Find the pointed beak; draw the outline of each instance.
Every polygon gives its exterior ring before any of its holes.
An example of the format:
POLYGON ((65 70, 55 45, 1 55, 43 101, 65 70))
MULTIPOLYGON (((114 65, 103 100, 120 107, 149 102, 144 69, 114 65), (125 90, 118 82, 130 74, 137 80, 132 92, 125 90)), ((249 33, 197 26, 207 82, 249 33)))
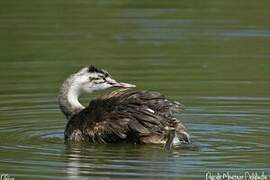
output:
POLYGON ((112 87, 128 88, 133 88, 137 86, 135 85, 122 82, 118 82, 113 79, 107 79, 107 82, 112 85, 112 87))
POLYGON ((128 88, 133 88, 137 86, 135 85, 121 82, 116 82, 118 83, 113 84, 112 83, 113 87, 117 87, 128 88))

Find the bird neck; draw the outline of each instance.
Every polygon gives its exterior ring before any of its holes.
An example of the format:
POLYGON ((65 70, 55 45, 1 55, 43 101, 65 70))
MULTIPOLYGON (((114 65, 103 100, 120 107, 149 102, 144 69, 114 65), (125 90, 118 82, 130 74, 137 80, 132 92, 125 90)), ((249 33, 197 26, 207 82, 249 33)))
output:
POLYGON ((85 108, 79 101, 79 97, 81 92, 81 89, 80 84, 77 83, 75 77, 76 79, 75 75, 71 75, 62 85, 59 93, 58 100, 59 105, 61 110, 66 117, 68 119, 69 119, 74 115, 78 113, 85 108))

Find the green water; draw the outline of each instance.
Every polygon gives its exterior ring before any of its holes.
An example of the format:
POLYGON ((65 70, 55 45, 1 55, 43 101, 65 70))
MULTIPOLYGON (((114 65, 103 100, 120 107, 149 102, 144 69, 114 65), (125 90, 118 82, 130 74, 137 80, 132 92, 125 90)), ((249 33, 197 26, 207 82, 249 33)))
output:
MULTIPOLYGON (((209 171, 215 173, 228 171, 234 174, 241 174, 246 171, 270 174, 270 51, 270 1, 232 0, 221 1, 215 0, 196 1, 128 0, 101 1, 71 0, 44 1, 36 0, 12 1, 2 0, 0 4, 0 174, 6 173, 17 179, 158 179, 205 179, 205 174, 209 171), (161 146, 115 145, 97 145, 69 146, 64 143, 63 134, 66 121, 58 109, 56 98, 60 84, 67 76, 85 65, 90 64, 107 69, 115 79, 136 84, 139 89, 146 89, 159 91, 170 98, 180 101, 186 106, 185 113, 176 115, 185 123, 191 134, 192 145, 175 149, 171 152, 164 152, 161 146)), ((86 105, 96 93, 81 99, 86 105)))

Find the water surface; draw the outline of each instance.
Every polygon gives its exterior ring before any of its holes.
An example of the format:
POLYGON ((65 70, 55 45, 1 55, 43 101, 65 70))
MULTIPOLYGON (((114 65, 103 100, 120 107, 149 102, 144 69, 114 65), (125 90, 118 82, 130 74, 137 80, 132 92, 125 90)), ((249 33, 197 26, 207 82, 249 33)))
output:
MULTIPOLYGON (((45 1, 28 0, 24 1, 0 1, 0 152, 0 174, 7 173, 17 179, 184 179, 205 179, 206 172, 230 172, 234 174, 240 174, 246 171, 270 174, 270 146, 269 142, 270 132, 270 61, 270 3, 266 0, 257 1, 245 0, 235 1, 231 0, 223 1, 208 0, 202 1, 140 1, 119 0, 111 1, 76 1, 67 0, 45 1), (63 134, 66 121, 58 109, 56 98, 60 84, 69 74, 89 63, 107 69, 115 79, 136 84, 138 88, 159 91, 171 98, 182 102, 186 107, 185 113, 176 115, 185 123, 191 134, 193 145, 177 148, 170 152, 164 152, 162 146, 116 145, 68 145, 64 143, 63 134)), ((90 98, 103 92, 81 97, 82 103, 87 104, 90 98)))

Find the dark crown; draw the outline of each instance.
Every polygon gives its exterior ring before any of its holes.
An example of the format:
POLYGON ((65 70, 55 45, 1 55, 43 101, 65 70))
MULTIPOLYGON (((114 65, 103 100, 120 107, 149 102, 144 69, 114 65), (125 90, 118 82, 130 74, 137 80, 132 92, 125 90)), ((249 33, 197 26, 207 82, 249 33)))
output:
POLYGON ((93 73, 99 73, 104 74, 106 77, 109 76, 111 75, 105 70, 96 68, 95 66, 91 65, 88 67, 88 72, 93 73))

